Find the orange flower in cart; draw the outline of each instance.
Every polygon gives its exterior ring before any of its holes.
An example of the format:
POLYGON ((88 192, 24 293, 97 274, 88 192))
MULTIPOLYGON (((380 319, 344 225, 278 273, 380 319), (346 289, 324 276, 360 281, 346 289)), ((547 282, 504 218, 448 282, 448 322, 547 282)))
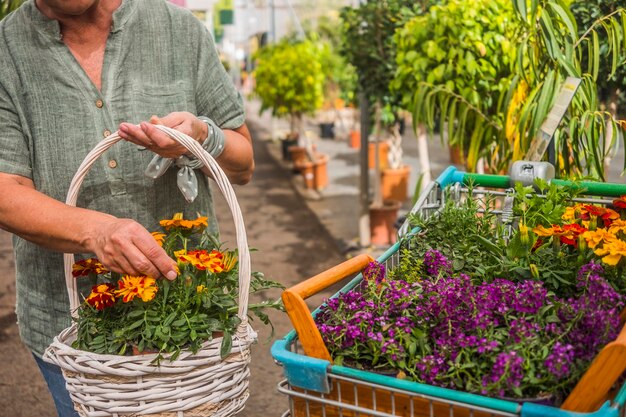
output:
POLYGON ((614 200, 613 203, 614 206, 618 209, 622 210, 626 209, 626 196, 620 196, 619 198, 614 200))
POLYGON ((563 229, 559 226, 557 225, 553 225, 549 228, 547 228, 541 225, 539 225, 532 229, 533 232, 539 236, 544 237, 559 236, 563 233, 563 229))
MULTIPOLYGON (((611 209, 599 206, 591 205, 586 205, 585 207, 587 211, 588 216, 587 216, 590 220, 597 219, 601 219, 603 223, 604 227, 608 227, 612 222, 620 218, 620 216, 618 213, 611 209)), ((587 220, 587 218, 583 219, 587 220)))
POLYGON ((207 221, 209 217, 204 217, 200 216, 195 220, 185 220, 182 213, 176 213, 172 219, 168 219, 160 221, 160 225, 168 231, 173 228, 177 228, 190 229, 197 228, 201 230, 207 227, 208 225, 207 221))
POLYGON ((95 274, 98 275, 107 273, 108 271, 101 263, 98 259, 94 258, 89 258, 78 261, 72 265, 72 273, 73 277, 87 276, 91 274, 95 274))
POLYGON ((156 294, 158 289, 155 279, 144 275, 138 276, 124 275, 121 280, 118 281, 118 288, 115 292, 116 296, 123 297, 124 303, 132 301, 137 295, 145 302, 152 300, 156 294))
POLYGON ((614 266, 618 264, 623 257, 626 257, 626 242, 616 239, 615 240, 605 243, 603 247, 595 250, 595 254, 602 257, 602 261, 607 264, 614 266))
POLYGON ((561 242, 565 244, 574 246, 578 246, 578 237, 588 230, 586 228, 576 223, 571 224, 566 224, 561 227, 563 232, 560 236, 561 242))
POLYGON ((604 228, 601 228, 594 231, 587 231, 583 233, 583 237, 587 243, 588 247, 593 249, 601 243, 610 242, 616 239, 615 235, 604 228))
POLYGON ((102 310, 107 307, 111 306, 115 303, 116 299, 114 291, 115 291, 115 285, 108 283, 97 285, 92 287, 92 293, 84 300, 89 304, 94 307, 98 310, 102 310))

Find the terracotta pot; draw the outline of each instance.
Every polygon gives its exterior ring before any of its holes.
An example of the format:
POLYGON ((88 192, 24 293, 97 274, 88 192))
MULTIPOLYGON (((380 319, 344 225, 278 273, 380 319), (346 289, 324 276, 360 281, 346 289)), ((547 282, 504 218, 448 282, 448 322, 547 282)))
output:
MULTIPOLYGON (((388 151, 389 147, 388 142, 382 140, 379 144, 379 166, 381 170, 386 168, 388 165, 388 151)), ((368 145, 368 165, 369 169, 375 169, 375 148, 376 150, 375 142, 370 142, 368 145)))
POLYGON ((383 200, 393 200, 403 202, 408 198, 408 190, 410 171, 410 166, 405 165, 396 169, 388 168, 381 170, 381 189, 383 200))
POLYGON ((401 205, 400 201, 388 200, 384 202, 382 207, 378 207, 370 206, 369 215, 370 213, 370 225, 371 243, 380 246, 390 245, 396 242, 397 237, 397 233, 394 225, 397 219, 399 209, 401 205))
POLYGON ((295 166, 299 165, 302 161, 306 161, 309 159, 308 158, 305 147, 297 146, 291 146, 288 148, 291 159, 295 166))
POLYGON ((328 155, 322 154, 318 154, 315 161, 301 160, 295 164, 296 169, 302 174, 305 188, 320 190, 324 188, 328 185, 327 164, 329 159, 328 155))
POLYGON ((325 154, 321 154, 317 156, 317 160, 313 162, 314 178, 314 187, 317 191, 323 189, 327 187, 329 182, 328 179, 327 165, 329 158, 329 156, 325 154))
POLYGON ((360 149, 361 145, 361 139, 360 132, 358 131, 350 131, 349 138, 349 144, 350 148, 355 149, 360 149))

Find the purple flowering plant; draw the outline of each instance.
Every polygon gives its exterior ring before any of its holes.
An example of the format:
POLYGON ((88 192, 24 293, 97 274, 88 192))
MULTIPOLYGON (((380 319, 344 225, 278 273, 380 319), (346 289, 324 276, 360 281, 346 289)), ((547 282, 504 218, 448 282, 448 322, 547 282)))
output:
POLYGON ((564 298, 547 289, 543 282, 535 280, 517 281, 498 279, 488 282, 474 283, 467 274, 455 272, 450 261, 440 251, 429 249, 419 265, 412 263, 410 279, 406 280, 397 272, 402 266, 387 272, 383 265, 373 261, 363 272, 364 279, 361 286, 328 300, 316 317, 317 326, 336 364, 388 374, 428 384, 491 396, 523 399, 550 396, 558 402, 572 389, 600 349, 617 336, 620 326, 619 313, 624 305, 624 300, 603 277, 603 268, 594 261, 582 267, 577 274, 577 295, 564 298))

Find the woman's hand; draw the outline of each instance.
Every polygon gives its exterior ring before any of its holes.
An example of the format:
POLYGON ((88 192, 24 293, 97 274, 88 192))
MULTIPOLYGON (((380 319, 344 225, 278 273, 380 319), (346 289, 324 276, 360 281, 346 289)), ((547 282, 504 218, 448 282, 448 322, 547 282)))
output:
POLYGON ((165 133, 157 129, 154 125, 159 124, 173 128, 193 138, 201 143, 206 139, 208 132, 208 128, 206 124, 200 120, 194 115, 188 112, 173 112, 161 118, 154 116, 151 117, 149 122, 142 122, 138 125, 134 125, 129 123, 121 123, 118 130, 120 137, 128 141, 144 147, 161 156, 175 159, 188 152, 186 148, 170 137, 165 133))

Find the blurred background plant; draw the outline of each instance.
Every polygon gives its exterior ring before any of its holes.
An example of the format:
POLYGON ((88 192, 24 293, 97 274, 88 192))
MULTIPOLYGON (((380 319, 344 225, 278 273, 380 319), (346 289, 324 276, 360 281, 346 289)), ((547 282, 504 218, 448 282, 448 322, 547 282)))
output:
POLYGON ((436 129, 452 148, 457 148, 462 156, 460 163, 465 163, 469 170, 477 169, 478 159, 485 156, 490 169, 503 165, 499 157, 501 147, 506 149, 506 142, 503 128, 505 116, 501 108, 512 78, 511 64, 514 60, 515 46, 511 40, 515 32, 513 8, 511 0, 478 0, 469 2, 464 0, 451 0, 434 6, 424 15, 414 17, 398 30, 394 39, 397 46, 397 69, 391 84, 392 90, 401 95, 403 105, 412 112, 414 125, 424 123, 432 134, 436 129))
POLYGON ((261 102, 261 112, 270 109, 275 117, 290 117, 290 138, 298 138, 298 146, 311 147, 304 134, 303 115, 312 114, 321 107, 323 100, 323 89, 325 78, 321 61, 321 49, 319 43, 309 39, 293 41, 287 38, 278 43, 265 46, 259 50, 257 57, 257 66, 255 72, 256 85, 255 92, 261 102))
MULTIPOLYGON (((515 1, 516 12, 521 28, 518 39, 515 77, 510 89, 510 96, 515 96, 514 92, 525 91, 525 99, 517 109, 511 109, 511 100, 507 101, 508 117, 514 116, 515 134, 519 139, 518 152, 512 152, 513 157, 528 150, 532 140, 537 134, 567 76, 580 78, 582 82, 562 122, 554 135, 558 171, 564 177, 580 177, 585 176, 605 180, 605 171, 618 145, 618 140, 624 133, 614 114, 607 110, 602 101, 602 86, 606 86, 626 60, 626 9, 618 8, 606 15, 601 7, 595 9, 581 1, 572 4, 572 9, 581 8, 595 11, 582 20, 583 26, 579 27, 574 15, 570 10, 570 3, 562 0, 533 0, 528 3, 521 1, 515 1)), ((607 5, 611 2, 602 2, 607 5)))

